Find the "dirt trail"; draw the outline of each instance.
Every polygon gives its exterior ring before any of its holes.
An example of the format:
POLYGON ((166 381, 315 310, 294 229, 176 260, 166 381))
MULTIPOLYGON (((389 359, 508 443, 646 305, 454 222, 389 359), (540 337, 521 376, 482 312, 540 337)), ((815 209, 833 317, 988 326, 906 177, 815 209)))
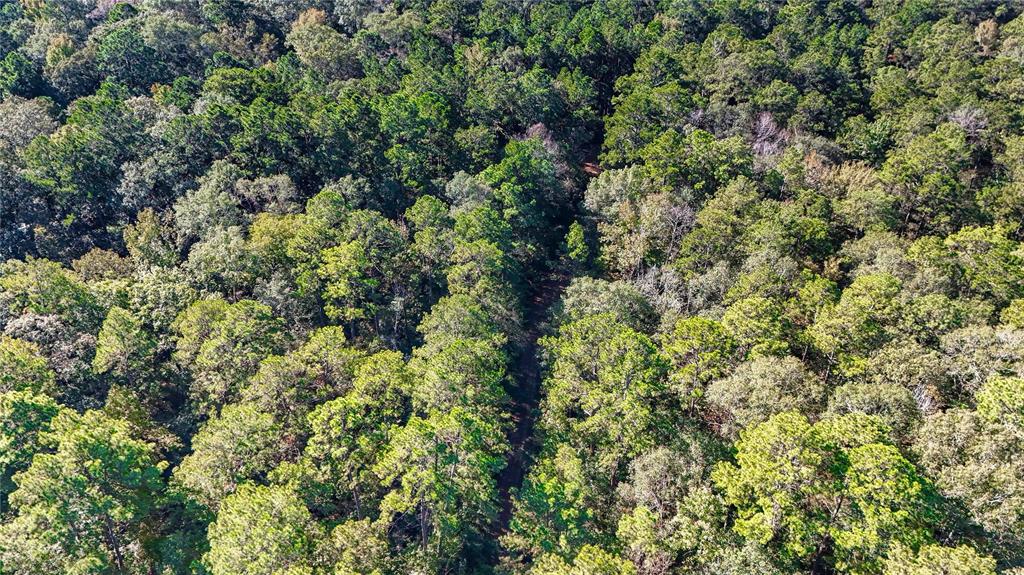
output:
POLYGON ((510 452, 506 466, 498 477, 499 498, 501 507, 495 536, 501 536, 507 531, 512 512, 512 490, 521 485, 536 450, 533 434, 535 421, 539 407, 541 370, 538 354, 538 340, 545 332, 553 305, 558 301, 569 277, 558 274, 549 274, 537 283, 532 285, 524 316, 524 344, 517 360, 513 373, 516 385, 509 391, 513 404, 511 410, 514 426, 509 436, 510 452))

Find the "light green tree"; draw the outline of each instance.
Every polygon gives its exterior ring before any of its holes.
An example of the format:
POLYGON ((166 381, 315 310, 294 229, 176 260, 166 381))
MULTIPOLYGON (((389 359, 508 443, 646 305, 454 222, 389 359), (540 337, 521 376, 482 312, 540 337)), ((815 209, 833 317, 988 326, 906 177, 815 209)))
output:
POLYGON ((33 343, 5 336, 0 336, 0 392, 28 390, 37 393, 48 393, 54 391, 55 377, 39 347, 33 343))
POLYGON ((947 547, 936 545, 925 545, 916 554, 905 546, 896 546, 890 553, 885 562, 883 571, 884 575, 996 575, 996 563, 995 559, 978 554, 975 550, 967 546, 947 547))
POLYGON ((190 454, 183 459, 174 472, 174 482, 196 501, 211 511, 216 512, 224 498, 231 494, 242 482, 261 478, 283 457, 285 448, 280 428, 271 415, 261 412, 249 404, 232 404, 224 406, 219 415, 206 422, 192 440, 190 454))
POLYGON ((17 572, 37 572, 41 569, 55 568, 68 573, 144 573, 149 560, 141 543, 146 524, 159 503, 164 484, 162 475, 167 463, 157 460, 153 446, 133 437, 128 423, 96 411, 79 414, 66 410, 53 419, 44 440, 55 447, 51 452, 37 454, 28 469, 14 476, 18 488, 10 496, 10 503, 17 513, 13 521, 0 527, 0 556, 4 556, 4 564, 17 572))
POLYGON ((541 556, 529 572, 532 575, 635 575, 636 569, 632 563, 599 547, 587 545, 581 548, 572 561, 567 561, 554 554, 546 554, 541 556))
POLYGON ((670 396, 666 378, 667 364, 649 338, 617 322, 608 314, 600 314, 562 326, 557 335, 543 339, 542 344, 549 359, 549 375, 543 383, 546 393, 541 421, 550 440, 569 442, 587 452, 599 466, 613 472, 632 457, 659 441, 660 434, 671 425, 672 411, 661 408, 670 396))
POLYGON ((285 340, 282 320, 276 317, 268 306, 252 300, 242 300, 232 304, 214 299, 197 302, 181 313, 175 321, 174 329, 179 333, 175 358, 193 373, 194 381, 189 393, 202 411, 214 409, 234 399, 247 379, 256 373, 261 361, 268 356, 280 352, 285 340))
POLYGON ((432 413, 425 417, 414 416, 392 439, 387 451, 374 468, 384 485, 393 488, 381 501, 381 520, 393 522, 403 516, 411 519, 415 526, 414 563, 425 569, 443 571, 450 569, 468 543, 488 526, 496 514, 496 493, 495 474, 505 465, 504 454, 507 449, 506 439, 500 426, 463 407, 454 407, 445 411, 432 413))
POLYGON ((324 539, 323 529, 314 519, 298 495, 286 487, 270 487, 245 484, 224 500, 208 530, 209 550, 203 557, 203 563, 212 575, 272 575, 284 573, 310 573, 317 564, 316 546, 324 539))
POLYGON ((141 321, 132 313, 120 307, 113 307, 109 311, 97 337, 96 352, 93 361, 93 370, 99 373, 108 373, 122 381, 131 382, 137 385, 144 384, 144 380, 152 376, 155 360, 156 342, 143 326, 141 321))
POLYGON ((42 451, 47 446, 45 440, 52 420, 59 412, 59 405, 48 396, 34 394, 30 391, 8 391, 0 393, 0 505, 7 511, 7 496, 15 487, 11 476, 28 468, 34 454, 42 451))
POLYGON ((737 513, 734 530, 745 537, 777 548, 783 560, 806 566, 825 559, 844 572, 859 574, 878 573, 889 547, 900 543, 915 548, 930 541, 930 529, 936 523, 933 488, 888 441, 885 425, 870 416, 852 414, 811 424, 803 415, 787 411, 742 432, 736 447, 736 463, 723 462, 716 468, 712 478, 737 513))

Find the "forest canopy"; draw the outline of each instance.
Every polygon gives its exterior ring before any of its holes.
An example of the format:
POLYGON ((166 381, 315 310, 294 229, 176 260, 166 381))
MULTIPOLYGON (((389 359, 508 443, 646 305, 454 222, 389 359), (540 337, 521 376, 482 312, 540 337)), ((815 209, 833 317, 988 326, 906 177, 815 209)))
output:
POLYGON ((0 0, 0 575, 1021 575, 1024 564, 1024 2, 1012 0, 0 0))

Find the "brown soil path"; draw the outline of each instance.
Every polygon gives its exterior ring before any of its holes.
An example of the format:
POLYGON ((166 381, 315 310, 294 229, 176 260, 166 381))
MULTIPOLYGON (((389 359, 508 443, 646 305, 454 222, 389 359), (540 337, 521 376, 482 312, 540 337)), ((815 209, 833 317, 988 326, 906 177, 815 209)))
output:
POLYGON ((515 386, 508 391, 512 401, 511 411, 514 427, 509 435, 510 451, 507 464, 498 478, 500 510, 495 536, 499 537, 507 532, 512 513, 513 490, 521 485, 538 447, 533 436, 535 421, 539 411, 541 374, 538 340, 547 330, 552 308, 558 301, 568 281, 568 276, 553 272, 531 285, 530 294, 525 311, 523 345, 514 369, 515 386))

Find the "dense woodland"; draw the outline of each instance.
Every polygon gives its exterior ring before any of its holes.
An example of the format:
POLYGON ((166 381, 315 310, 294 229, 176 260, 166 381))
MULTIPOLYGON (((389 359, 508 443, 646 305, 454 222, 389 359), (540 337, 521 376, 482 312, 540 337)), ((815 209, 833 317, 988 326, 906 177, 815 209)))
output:
POLYGON ((0 0, 0 460, 0 575, 987 575, 1024 572, 1024 2, 1012 0, 0 0))

